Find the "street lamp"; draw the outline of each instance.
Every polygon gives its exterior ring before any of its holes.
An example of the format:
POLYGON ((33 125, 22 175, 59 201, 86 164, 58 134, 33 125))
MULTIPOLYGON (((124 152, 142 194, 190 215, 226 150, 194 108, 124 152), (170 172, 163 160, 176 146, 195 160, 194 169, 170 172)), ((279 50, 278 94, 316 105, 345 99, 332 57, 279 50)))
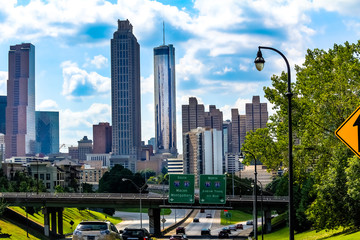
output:
MULTIPOLYGON (((239 161, 240 167, 239 168, 240 172, 239 170, 240 184, 241 182, 241 172, 243 168, 242 164, 243 160, 243 157, 241 153, 239 157, 239 161)), ((240 194, 239 194, 241 198, 241 184, 238 186, 240 187, 239 191, 240 189, 240 194)))
POLYGON ((276 52, 282 56, 286 63, 287 67, 288 88, 288 92, 286 93, 288 100, 288 132, 289 138, 288 149, 289 167, 288 165, 289 171, 289 209, 289 240, 294 240, 294 217, 293 194, 293 171, 292 167, 293 163, 292 148, 292 121, 291 112, 292 108, 291 103, 292 94, 291 89, 291 78, 290 67, 287 58, 278 50, 274 48, 262 46, 259 46, 258 49, 257 56, 254 62, 256 66, 257 70, 261 71, 264 67, 265 61, 262 56, 261 49, 268 49, 276 52))
POLYGON ((261 189, 260 193, 261 197, 261 213, 262 211, 261 220, 261 228, 262 240, 264 239, 264 224, 263 220, 264 216, 263 203, 263 187, 261 182, 259 181, 257 182, 259 183, 261 187, 260 191, 261 189))
POLYGON ((122 178, 122 181, 129 181, 136 187, 140 194, 140 211, 139 209, 140 215, 140 228, 142 228, 142 192, 146 186, 147 184, 147 180, 145 183, 142 187, 137 186, 133 181, 133 180, 125 178, 122 178))
POLYGON ((257 165, 256 158, 254 154, 248 151, 243 151, 240 153, 240 157, 242 158, 244 157, 242 152, 247 153, 248 153, 253 156, 254 162, 254 197, 253 207, 254 211, 254 234, 255 240, 259 239, 257 237, 257 193, 256 189, 257 185, 257 165))

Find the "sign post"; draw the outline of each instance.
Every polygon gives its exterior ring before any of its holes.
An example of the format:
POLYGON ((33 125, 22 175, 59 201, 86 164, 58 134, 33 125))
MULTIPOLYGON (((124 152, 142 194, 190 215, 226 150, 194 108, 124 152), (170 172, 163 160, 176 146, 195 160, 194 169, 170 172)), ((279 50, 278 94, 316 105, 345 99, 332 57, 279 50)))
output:
POLYGON ((200 204, 225 204, 226 202, 226 176, 224 175, 200 175, 200 204))
POLYGON ((341 125, 335 132, 335 135, 350 149, 360 158, 360 105, 341 125))
POLYGON ((186 203, 193 204, 195 201, 195 194, 194 196, 195 189, 194 184, 195 180, 194 175, 190 174, 170 174, 169 177, 169 200, 168 198, 169 203, 186 203))

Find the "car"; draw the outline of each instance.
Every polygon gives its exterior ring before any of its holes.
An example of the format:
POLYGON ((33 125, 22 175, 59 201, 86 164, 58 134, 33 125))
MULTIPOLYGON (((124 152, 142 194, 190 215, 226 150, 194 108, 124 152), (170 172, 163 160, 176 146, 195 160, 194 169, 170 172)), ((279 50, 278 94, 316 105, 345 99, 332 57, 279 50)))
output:
POLYGON ((170 238, 170 240, 188 240, 187 236, 185 234, 181 234, 179 235, 172 235, 170 238))
POLYGON ((185 227, 177 227, 176 230, 176 234, 182 233, 185 234, 185 227))
POLYGON ((238 229, 243 229, 243 224, 237 224, 236 227, 238 229))
POLYGON ((73 235, 72 240, 81 240, 85 239, 90 240, 100 239, 103 240, 108 240, 121 239, 120 233, 118 231, 114 224, 113 224, 109 221, 99 221, 93 220, 95 221, 83 221, 79 223, 73 233, 73 235))
POLYGON ((199 222, 199 218, 193 218, 193 222, 199 222))
POLYGON ((209 228, 205 228, 201 230, 201 236, 207 235, 211 235, 211 230, 209 228))
POLYGON ((246 222, 246 225, 253 225, 253 220, 250 220, 246 222))
POLYGON ((221 230, 218 234, 218 238, 228 238, 229 237, 229 233, 227 231, 223 230, 221 230))
POLYGON ((120 231, 122 239, 125 240, 150 240, 152 239, 150 235, 150 234, 147 229, 143 228, 126 228, 122 231, 120 231))
POLYGON ((237 229, 235 225, 230 225, 229 228, 231 231, 237 231, 237 229))
POLYGON ((205 211, 205 209, 200 209, 200 213, 204 213, 205 211))
POLYGON ((207 215, 206 213, 206 218, 212 218, 212 216, 209 212, 207 215))
POLYGON ((231 234, 231 230, 227 227, 225 227, 221 229, 223 230, 221 231, 224 231, 228 233, 229 234, 231 234))

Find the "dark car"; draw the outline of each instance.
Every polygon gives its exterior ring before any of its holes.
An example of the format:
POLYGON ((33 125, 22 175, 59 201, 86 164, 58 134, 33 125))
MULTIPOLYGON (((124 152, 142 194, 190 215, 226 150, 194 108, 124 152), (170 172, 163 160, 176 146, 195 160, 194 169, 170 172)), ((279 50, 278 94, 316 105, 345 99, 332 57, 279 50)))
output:
POLYGON ((229 234, 231 234, 231 229, 230 231, 229 227, 226 227, 222 228, 222 231, 224 231, 228 233, 229 234))
POLYGON ((205 211, 205 209, 200 209, 200 213, 204 213, 205 211))
POLYGON ((212 216, 209 212, 207 215, 206 213, 206 218, 212 218, 212 216))
POLYGON ((182 235, 172 235, 170 238, 170 240, 188 240, 187 236, 184 234, 180 234, 182 235))
POLYGON ((221 230, 218 235, 219 238, 228 238, 229 237, 229 233, 227 231, 223 230, 221 230))
POLYGON ((237 229, 235 225, 230 225, 229 228, 231 231, 237 231, 237 229))
POLYGON ((193 218, 193 222, 199 222, 199 218, 193 218))
POLYGON ((151 240, 151 238, 150 234, 147 229, 143 228, 139 229, 135 228, 126 228, 122 231, 120 231, 122 234, 122 239, 125 240, 151 240))
POLYGON ((207 235, 211 235, 211 230, 207 228, 205 228, 201 230, 201 236, 207 235))
POLYGON ((253 225, 253 220, 250 220, 246 222, 246 225, 253 225))
POLYGON ((183 227, 177 227, 176 230, 176 234, 182 233, 185 234, 185 228, 183 227))
POLYGON ((243 224, 237 224, 236 227, 238 229, 243 229, 243 224))

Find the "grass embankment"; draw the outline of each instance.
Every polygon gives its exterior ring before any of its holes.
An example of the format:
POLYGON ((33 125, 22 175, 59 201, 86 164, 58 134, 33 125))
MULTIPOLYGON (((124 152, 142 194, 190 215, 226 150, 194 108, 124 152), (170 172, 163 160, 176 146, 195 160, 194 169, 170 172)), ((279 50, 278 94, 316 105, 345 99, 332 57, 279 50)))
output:
POLYGON ((223 211, 221 211, 221 225, 227 225, 236 224, 237 222, 248 221, 246 220, 250 220, 254 217, 251 214, 243 212, 244 211, 234 210, 230 210, 227 212, 231 214, 231 217, 229 218, 225 217, 225 215, 223 211))
POLYGON ((27 227, 24 225, 19 225, 19 223, 14 223, 8 219, 4 219, 0 218, 0 222, 1 234, 4 234, 0 237, 3 239, 10 239, 23 240, 27 240, 44 239, 41 235, 31 229, 28 229, 28 235, 27 232, 27 227), (5 236, 5 234, 7 234, 12 235, 9 237, 5 236))
MULTIPOLYGON (((79 210, 76 208, 64 208, 63 215, 63 230, 64 234, 71 233, 72 233, 75 227, 83 220, 108 220, 114 224, 117 224, 121 222, 120 218, 110 216, 106 214, 97 212, 96 211, 86 210, 79 210), (69 225, 72 220, 74 222, 73 226, 69 225)), ((35 222, 40 223, 38 224, 43 225, 44 221, 43 215, 40 210, 39 212, 32 215, 28 214, 28 218, 35 222)), ((23 216, 27 216, 25 210, 20 207, 9 207, 13 210, 23 215, 23 216)), ((18 238, 14 238, 12 239, 16 239, 18 238)), ((4 229, 6 228, 1 228, 4 229)))

